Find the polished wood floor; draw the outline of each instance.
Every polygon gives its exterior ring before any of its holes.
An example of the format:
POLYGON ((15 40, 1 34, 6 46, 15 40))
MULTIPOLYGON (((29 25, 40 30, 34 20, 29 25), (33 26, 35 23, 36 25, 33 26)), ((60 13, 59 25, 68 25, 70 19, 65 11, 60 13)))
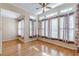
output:
POLYGON ((3 52, 2 50, 3 54, 1 55, 6 56, 74 56, 78 53, 75 53, 75 51, 64 48, 59 46, 48 43, 43 41, 37 40, 31 42, 25 43, 23 43, 19 41, 16 40, 14 41, 3 42, 3 50, 2 48, 3 52))

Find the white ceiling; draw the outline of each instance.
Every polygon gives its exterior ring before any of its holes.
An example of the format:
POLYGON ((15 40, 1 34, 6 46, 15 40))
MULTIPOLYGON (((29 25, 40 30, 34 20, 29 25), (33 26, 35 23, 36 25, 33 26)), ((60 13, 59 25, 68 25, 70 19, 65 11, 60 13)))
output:
POLYGON ((73 10, 77 10, 74 8, 76 7, 76 3, 64 3, 60 5, 46 12, 47 13, 40 14, 40 17, 42 17, 42 16, 51 14, 62 11, 63 10, 70 8, 73 8, 73 10))
POLYGON ((49 13, 55 12, 62 9, 70 7, 73 7, 74 3, 51 3, 46 6, 51 7, 53 8, 47 11, 43 14, 42 13, 42 8, 37 10, 36 8, 40 8, 42 6, 37 3, 12 3, 12 5, 16 6, 25 10, 26 12, 27 10, 30 14, 35 16, 39 14, 41 16, 43 16, 45 14, 46 15, 47 14, 51 14, 49 13))
MULTIPOLYGON (((25 10, 26 10, 31 13, 35 15, 36 15, 41 12, 42 14, 42 8, 37 10, 36 8, 40 8, 42 6, 40 4, 36 3, 13 3, 12 5, 22 8, 25 10)), ((51 7, 57 5, 57 3, 51 3, 46 6, 51 7)))

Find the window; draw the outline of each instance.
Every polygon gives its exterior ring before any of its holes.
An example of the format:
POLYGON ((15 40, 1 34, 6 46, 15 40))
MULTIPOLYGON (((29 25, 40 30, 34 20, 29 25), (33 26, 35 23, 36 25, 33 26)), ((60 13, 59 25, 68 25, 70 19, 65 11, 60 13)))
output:
POLYGON ((60 39, 63 39, 63 33, 64 35, 63 30, 64 32, 63 28, 64 30, 63 24, 64 26, 64 17, 60 17, 60 39))
POLYGON ((42 21, 42 36, 44 36, 44 21, 42 21))
POLYGON ((70 15, 69 18, 69 39, 70 41, 74 41, 74 32, 75 24, 74 15, 70 15))
POLYGON ((52 38, 57 38, 58 36, 58 19, 56 18, 51 20, 52 24, 52 38))
POLYGON ((36 21, 32 23, 35 23, 33 24, 34 28, 33 27, 34 31, 33 29, 34 32, 33 33, 34 37, 36 34, 36 21))
POLYGON ((45 36, 48 37, 48 20, 46 20, 45 23, 45 36))
MULTIPOLYGON (((66 16, 69 17, 68 19, 69 21, 68 22, 69 22, 69 26, 66 27, 70 29, 67 29, 67 31, 66 31, 66 28, 64 26, 65 24, 64 18, 65 16, 64 17, 60 17, 60 39, 64 39, 63 36, 65 34, 67 33, 68 37, 67 37, 67 40, 69 40, 69 41, 74 41, 74 27, 75 27, 74 15, 66 16), (69 37, 69 39, 68 38, 69 37), (67 32, 68 31, 68 32, 67 32)), ((66 35, 64 36, 66 40, 66 35)))
POLYGON ((33 25, 32 27, 32 21, 30 21, 30 36, 32 36, 32 32, 33 28, 32 29, 33 25))
POLYGON ((61 10, 60 13, 67 13, 75 11, 72 9, 74 8, 66 8, 68 9, 61 10))
POLYGON ((21 35, 21 21, 19 21, 18 24, 18 35, 21 35))
POLYGON ((30 36, 36 36, 36 21, 32 20, 30 20, 30 36))
POLYGON ((24 20, 22 20, 18 22, 18 35, 22 36, 23 38, 24 36, 24 20))

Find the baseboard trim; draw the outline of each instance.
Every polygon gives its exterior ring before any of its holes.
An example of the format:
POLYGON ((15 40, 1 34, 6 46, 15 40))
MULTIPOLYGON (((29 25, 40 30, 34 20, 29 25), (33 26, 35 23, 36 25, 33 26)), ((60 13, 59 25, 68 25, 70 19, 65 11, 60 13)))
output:
POLYGON ((5 40, 1 42, 4 43, 12 41, 15 41, 19 39, 13 39, 11 40, 5 40))
POLYGON ((29 38, 29 39, 25 41, 25 43, 37 40, 37 38, 29 38))
POLYGON ((0 48, 0 57, 2 54, 2 50, 0 48))
POLYGON ((39 40, 52 44, 58 45, 58 46, 62 47, 73 50, 76 50, 76 46, 72 44, 65 43, 58 41, 48 39, 50 40, 46 39, 44 39, 40 38, 39 40))

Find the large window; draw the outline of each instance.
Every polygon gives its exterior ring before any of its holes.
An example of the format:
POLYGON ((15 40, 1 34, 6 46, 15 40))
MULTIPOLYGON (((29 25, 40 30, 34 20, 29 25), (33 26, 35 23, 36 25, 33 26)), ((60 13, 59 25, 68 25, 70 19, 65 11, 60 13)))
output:
POLYGON ((33 35, 36 36, 36 21, 32 22, 34 23, 33 26, 34 31, 33 29, 33 35))
POLYGON ((58 36, 58 19, 56 18, 51 20, 52 24, 52 38, 57 38, 58 36))
POLYGON ((74 15, 70 15, 69 18, 69 39, 70 41, 74 41, 74 32, 75 24, 74 15))
POLYGON ((42 21, 42 36, 44 36, 44 21, 42 21))
POLYGON ((20 20, 18 23, 18 35, 22 36, 23 38, 24 36, 24 20, 20 20))
POLYGON ((32 20, 30 22, 30 36, 36 36, 36 21, 32 20))
POLYGON ((48 20, 46 20, 45 23, 45 36, 48 37, 48 20))
POLYGON ((59 21, 60 19, 60 28, 59 26, 60 30, 60 39, 64 39, 63 38, 64 31, 63 33, 64 29, 64 17, 60 17, 59 21))
POLYGON ((69 25, 67 26, 67 28, 64 27, 66 25, 64 20, 66 20, 66 19, 64 18, 65 16, 64 17, 60 17, 60 39, 64 39, 64 37, 65 37, 66 40, 66 37, 67 37, 67 40, 69 40, 69 41, 74 41, 74 27, 75 27, 74 15, 69 15, 69 16, 67 16, 68 18, 67 20, 68 20, 69 23, 69 25), (67 36, 63 34, 66 34, 67 33, 67 36), (67 31, 66 30, 67 29, 67 31), (67 28, 68 28, 68 29, 67 28), (68 32, 67 32, 68 31, 68 32), (63 35, 64 35, 64 36, 63 35), (68 36, 68 37, 67 36, 68 36), (69 38, 69 39, 68 38, 69 38))
POLYGON ((73 15, 73 11, 72 8, 68 8, 67 10, 63 10, 60 12, 60 15, 58 17, 57 12, 56 15, 52 15, 52 17, 56 17, 50 20, 49 24, 50 23, 50 25, 48 25, 48 20, 44 20, 44 21, 42 21, 42 27, 41 27, 42 29, 41 29, 42 31, 41 31, 42 32, 42 36, 45 36, 48 37, 48 34, 49 34, 49 37, 52 37, 52 38, 58 38, 58 39, 62 39, 62 40, 69 40, 69 41, 74 41, 74 28, 75 28, 75 21, 74 21, 74 15, 73 15), (72 14, 71 16, 70 14, 72 14), (50 26, 49 28, 48 26, 50 26), (48 31, 48 30, 50 30, 48 31), (58 31, 60 31, 58 32, 58 31), (48 33, 48 32, 50 32, 48 33), (69 14, 70 13, 70 14, 69 14), (57 17, 56 16, 57 16, 57 17), (50 28, 50 29, 49 29, 50 28))
POLYGON ((32 27, 32 21, 30 21, 30 36, 32 36, 32 34, 33 32, 32 33, 33 27, 32 29, 33 25, 32 27))

